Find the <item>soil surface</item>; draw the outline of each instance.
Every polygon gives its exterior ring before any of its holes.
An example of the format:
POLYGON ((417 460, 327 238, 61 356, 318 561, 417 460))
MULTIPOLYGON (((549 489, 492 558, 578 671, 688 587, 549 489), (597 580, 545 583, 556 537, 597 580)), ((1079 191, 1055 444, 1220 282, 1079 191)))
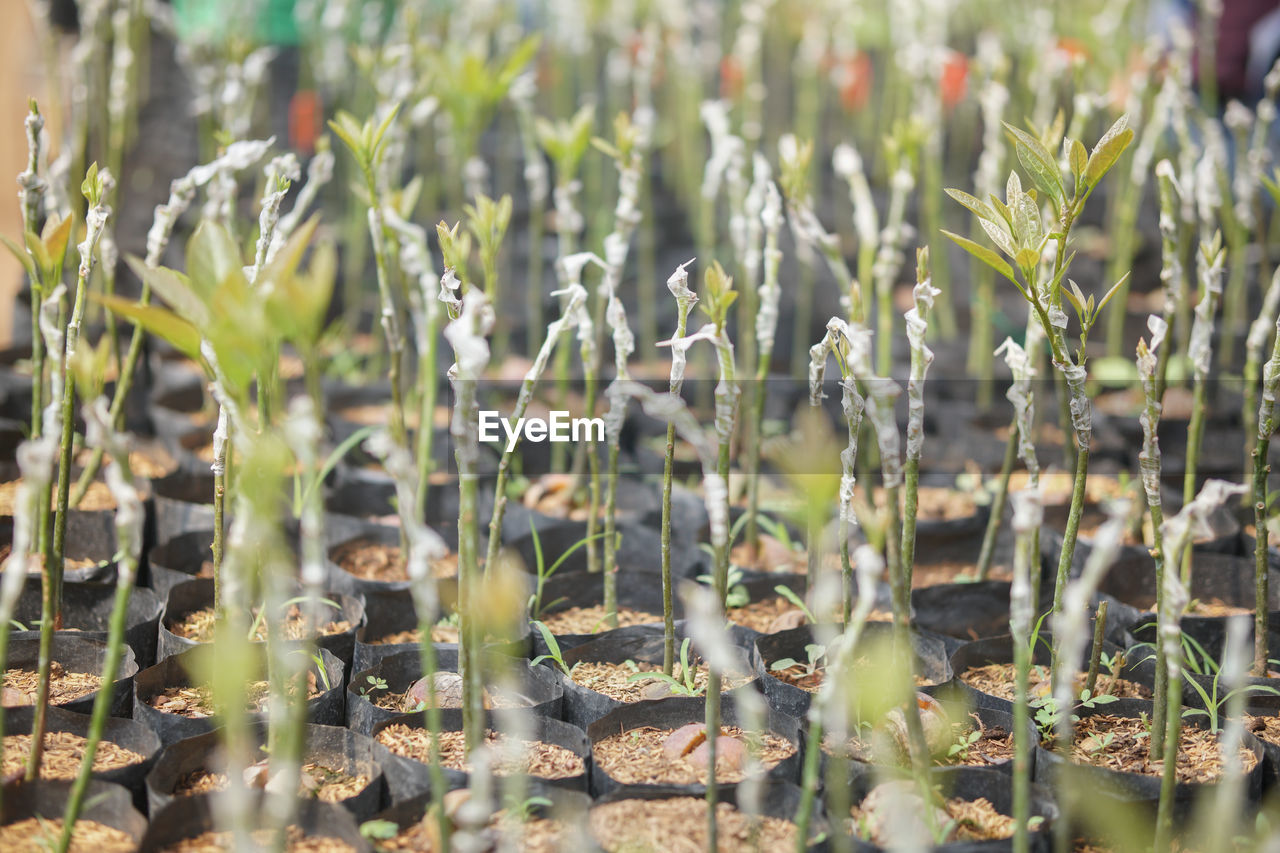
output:
MULTIPOLYGON (((663 850, 672 853, 700 853, 707 849, 707 803, 702 797, 674 797, 666 799, 630 799, 594 806, 589 812, 589 827, 597 842, 607 851, 663 850)), ((752 849, 752 823, 730 803, 720 802, 716 807, 718 850, 725 852, 752 849)), ((793 822, 766 816, 759 821, 754 849, 771 853, 788 853, 795 849, 798 829, 793 822)))
MULTIPOLYGON (((503 820, 504 812, 499 812, 490 823, 490 830, 513 844, 517 853, 558 853, 564 849, 562 839, 568 828, 562 821, 545 818, 534 818, 520 822, 503 820)), ((411 853, 422 853, 439 849, 441 845, 436 822, 429 819, 416 821, 400 830, 394 838, 376 842, 375 850, 411 853)))
MULTIPOLYGON (((40 777, 47 780, 73 780, 77 776, 88 739, 70 732, 46 732, 44 735, 40 777)), ((100 772, 121 768, 144 761, 146 757, 104 739, 99 742, 94 756, 93 771, 100 772)), ((32 736, 27 733, 4 736, 4 752, 3 773, 4 779, 22 771, 32 748, 32 736)))
MULTIPOLYGON (((31 817, 0 826, 0 849, 10 853, 47 853, 55 847, 62 830, 62 819, 31 817)), ((136 849, 136 844, 130 836, 121 830, 93 821, 81 818, 74 826, 70 848, 71 853, 130 853, 136 849)))
MULTIPOLYGON (((500 776, 522 773, 544 779, 564 779, 576 777, 586 772, 584 759, 564 747, 539 741, 515 742, 504 734, 488 731, 486 735, 486 744, 495 751, 494 774, 500 776)), ((431 760, 431 734, 427 730, 399 724, 386 727, 375 738, 395 754, 425 763, 431 760)), ((467 773, 471 768, 464 760, 464 733, 460 731, 440 733, 440 758, 443 766, 467 773)))
MULTIPOLYGON (((913 588, 922 588, 942 584, 972 582, 978 580, 975 561, 954 560, 925 563, 916 563, 912 570, 911 584, 913 588)), ((1012 570, 1006 565, 994 564, 989 568, 987 579, 998 581, 1012 581, 1012 570)))
MULTIPOLYGON (((706 758, 699 764, 696 750, 681 756, 664 747, 674 730, 646 726, 630 730, 602 739, 593 746, 593 759, 597 770, 604 772, 622 784, 672 784, 681 785, 704 784, 707 778, 706 758)), ((749 734, 736 726, 723 726, 722 734, 745 745, 755 739, 762 747, 758 758, 767 770, 796 753, 796 747, 784 738, 767 732, 762 738, 758 733, 749 734)), ((736 754, 727 755, 723 749, 717 757, 716 780, 721 783, 736 783, 746 778, 742 753, 735 750, 736 754)))
MULTIPOLYGON (((984 726, 976 715, 971 715, 969 720, 950 723, 951 736, 948 746, 967 744, 954 754, 935 754, 932 762, 937 766, 961 766, 988 767, 1001 765, 1012 761, 1014 754, 1014 738, 1012 733, 998 726, 984 726), (979 733, 978 739, 971 743, 967 742, 975 731, 979 733)), ((875 763, 876 756, 873 744, 870 740, 856 736, 845 740, 843 751, 845 757, 866 763, 875 763)), ((838 747, 828 738, 823 742, 823 750, 829 754, 838 747)))

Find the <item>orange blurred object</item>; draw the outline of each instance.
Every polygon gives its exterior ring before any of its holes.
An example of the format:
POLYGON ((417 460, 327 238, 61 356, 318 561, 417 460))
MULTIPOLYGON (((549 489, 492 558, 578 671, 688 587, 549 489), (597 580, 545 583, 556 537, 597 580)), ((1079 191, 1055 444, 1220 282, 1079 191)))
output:
POLYGON ((299 89, 292 97, 289 108, 289 134, 292 148, 303 155, 309 155, 314 152, 316 141, 319 135, 322 109, 319 96, 313 89, 299 89))
POLYGON ((951 50, 943 64, 940 81, 942 102, 945 108, 949 109, 954 107, 965 98, 967 91, 967 81, 969 69, 969 60, 964 54, 951 50))
POLYGON ((720 97, 726 99, 736 99, 743 92, 745 76, 743 68, 737 58, 731 55, 726 55, 720 62, 720 97))
POLYGON ((837 75, 841 102, 845 109, 852 111, 860 109, 867 105, 873 80, 873 71, 870 56, 862 51, 858 51, 840 61, 837 75))

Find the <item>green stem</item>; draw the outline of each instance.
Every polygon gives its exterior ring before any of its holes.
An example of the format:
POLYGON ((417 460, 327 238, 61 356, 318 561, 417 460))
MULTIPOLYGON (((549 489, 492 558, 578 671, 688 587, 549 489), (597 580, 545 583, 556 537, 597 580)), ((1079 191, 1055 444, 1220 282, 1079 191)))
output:
POLYGON ((1105 633, 1105 626, 1109 603, 1107 599, 1103 599, 1098 606, 1095 616, 1094 636, 1090 655, 1085 688, 1091 697, 1095 695, 1095 691, 1099 669, 1105 633))
POLYGON ((661 544, 661 568, 663 607, 664 639, 663 650, 663 673, 670 677, 673 672, 675 649, 675 636, 672 591, 671 558, 671 523, 673 472, 675 439, 675 423, 669 423, 667 428, 662 497, 661 544))
POLYGON ((603 554, 604 585, 602 602, 605 612, 605 625, 610 629, 618 627, 617 579, 619 570, 616 557, 616 526, 618 466, 620 449, 616 437, 610 443, 608 450, 608 467, 606 488, 603 554))

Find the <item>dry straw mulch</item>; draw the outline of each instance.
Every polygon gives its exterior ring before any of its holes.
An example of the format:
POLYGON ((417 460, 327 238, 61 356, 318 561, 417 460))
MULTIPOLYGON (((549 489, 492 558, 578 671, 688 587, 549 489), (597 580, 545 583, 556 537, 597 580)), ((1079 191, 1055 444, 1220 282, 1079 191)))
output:
MULTIPOLYGON (((331 837, 307 837, 296 825, 288 828, 285 849, 288 853, 355 853, 355 848, 340 839, 331 837)), ((163 853, 220 853, 231 850, 233 846, 233 837, 231 832, 208 831, 192 838, 186 839, 164 848, 163 853)), ((261 849, 269 849, 271 839, 268 831, 260 830, 252 834, 253 839, 261 849)))
MULTIPOLYGON (((643 679, 629 680, 637 673, 662 673, 662 666, 653 664, 635 661, 621 664, 588 662, 581 662, 573 667, 570 677, 578 685, 593 690, 619 702, 628 703, 669 695, 660 679, 643 679)), ((722 681, 722 693, 751 682, 751 676, 726 674, 722 681)), ((708 669, 704 663, 697 667, 694 677, 695 687, 704 691, 708 680, 708 669)), ((677 662, 674 672, 676 678, 680 680, 680 668, 677 662)))
MULTIPOLYGON (((623 784, 672 784, 685 785, 706 783, 707 771, 689 760, 690 756, 672 758, 664 747, 673 730, 646 726, 612 735, 597 742, 593 747, 593 758, 596 768, 623 784)), ((786 739, 770 733, 749 735, 737 726, 723 726, 721 734, 745 743, 754 738, 761 746, 759 757, 765 768, 771 768, 796 753, 796 747, 786 739)), ((716 781, 723 783, 741 782, 746 776, 740 760, 729 760, 722 754, 717 757, 716 781)))
MULTIPOLYGON (((117 506, 115 499, 107 485, 101 481, 92 481, 84 497, 77 506, 77 510, 91 512, 115 510, 117 506)), ((21 479, 0 483, 0 516, 15 516, 18 489, 21 479)), ((57 508, 53 502, 57 493, 51 500, 51 509, 57 508)))
MULTIPOLYGON (((595 806, 589 812, 589 826, 592 834, 606 851, 662 850, 666 853, 702 853, 707 850, 707 803, 702 797, 674 797, 666 799, 629 799, 595 806)), ((725 801, 716 805, 718 851, 728 852, 752 849, 752 826, 748 817, 725 801)), ((798 829, 793 822, 765 816, 759 820, 755 848, 766 853, 789 853, 795 849, 798 829)))
MULTIPOLYGON (((152 707, 163 712, 193 718, 203 718, 213 716, 216 712, 211 688, 204 686, 180 686, 169 688, 147 700, 152 707)), ((269 683, 265 681, 254 681, 246 683, 247 695, 246 711, 256 712, 265 710, 269 695, 269 683)), ((322 694, 314 672, 308 672, 308 701, 322 694)), ((291 683, 290 692, 295 692, 291 683)))
MULTIPOLYGON (((77 776, 87 743, 87 738, 68 732, 46 732, 44 736, 40 777, 47 780, 72 780, 77 776)), ((101 740, 95 752, 93 766, 94 772, 103 772, 124 767, 144 761, 145 756, 106 740, 101 740)), ((4 736, 3 776, 7 778, 22 771, 32 747, 32 738, 30 734, 15 734, 4 736)))
MULTIPOLYGON (((344 571, 361 579, 385 582, 404 582, 409 580, 406 557, 398 545, 389 544, 366 538, 359 538, 343 544, 334 551, 332 559, 344 571)), ((437 579, 456 577, 458 568, 457 554, 451 553, 430 564, 430 574, 437 579)))
MULTIPOLYGON (((59 662, 53 661, 51 667, 49 694, 50 702, 54 705, 63 705, 97 691, 101 685, 101 678, 97 674, 78 672, 68 672, 59 662)), ((14 690, 23 695, 26 701, 22 704, 35 704, 39 679, 36 670, 10 669, 4 672, 3 687, 7 690, 14 690)))
MULTIPOLYGON (((48 853, 54 846, 62 831, 62 818, 42 818, 30 817, 0 827, 0 849, 10 853, 48 853)), ((127 833, 95 821, 81 818, 74 826, 70 848, 71 853, 129 853, 136 849, 136 844, 127 833)))
MULTIPOLYGON (((1149 722, 1134 718, 1098 714, 1082 718, 1075 726, 1071 757, 1074 762, 1101 767, 1115 771, 1161 776, 1163 772, 1163 761, 1150 761, 1149 756, 1149 722)), ((1205 783, 1217 781, 1223 774, 1222 751, 1216 734, 1185 724, 1181 729, 1175 777, 1179 783, 1205 783)), ((1253 751, 1242 746, 1239 751, 1241 765, 1248 774, 1257 764, 1257 758, 1253 751)))
MULTIPOLYGON (((1014 734, 998 726, 984 726, 976 715, 971 715, 969 720, 950 723, 951 734, 947 747, 965 740, 975 731, 980 732, 979 739, 954 755, 948 755, 945 750, 933 756, 933 764, 940 766, 964 766, 987 767, 1005 764, 1013 760, 1014 752, 1014 734)), ((841 751, 845 757, 866 763, 874 763, 876 758, 874 745, 871 741, 857 736, 847 738, 841 751)), ((839 746, 829 736, 823 740, 823 751, 831 755, 839 746)), ((902 755, 894 755, 895 759, 901 759, 902 755)))
MULTIPOLYGON (((503 734, 488 730, 485 743, 495 751, 496 759, 493 768, 494 775, 505 776, 521 773, 545 779, 565 779, 585 774, 585 763, 582 757, 563 747, 539 741, 521 742, 517 758, 510 756, 511 740, 503 734)), ((430 762, 431 734, 427 730, 396 724, 383 729, 375 738, 395 754, 425 763, 430 762)), ((440 756, 443 766, 468 773, 470 766, 465 762, 464 733, 460 731, 440 733, 440 756)))
MULTIPOLYGON (((609 630, 606 620, 606 610, 601 604, 587 607, 573 607, 547 614, 541 621, 554 635, 579 634, 592 634, 609 630)), ((663 616, 627 607, 619 607, 617 611, 618 623, 617 627, 628 627, 637 625, 658 623, 663 621, 663 616)))
MULTIPOLYGON (((985 798, 970 800, 959 798, 951 798, 943 802, 941 810, 945 812, 950 828, 946 843, 991 841, 1011 838, 1014 834, 1015 822, 1013 818, 997 811, 990 801, 985 798)), ((868 832, 867 816, 860 806, 855 806, 851 809, 850 828, 853 833, 864 840, 886 846, 889 839, 879 838, 876 832, 868 832)))
MULTIPOLYGON (((1014 664, 1002 663, 969 668, 959 676, 965 683, 979 691, 1012 702, 1016 693, 1014 664)), ((1152 699, 1152 690, 1146 686, 1121 677, 1114 677, 1102 670, 1097 677, 1095 695, 1109 695, 1122 698, 1152 699)), ((1048 668, 1038 665, 1031 668, 1029 683, 1029 692, 1032 697, 1040 697, 1050 695, 1052 687, 1048 668)), ((1087 678, 1086 673, 1077 673, 1075 689, 1077 694, 1084 689, 1087 678)))
MULTIPOLYGON (((332 803, 343 801, 360 793, 369 785, 370 779, 366 774, 351 775, 342 770, 314 762, 303 764, 298 795, 332 803)), ((174 795, 180 797, 225 790, 229 784, 229 777, 224 773, 200 769, 190 772, 180 779, 174 789, 174 795)), ((261 782, 267 781, 264 773, 261 782)))
MULTIPOLYGON (((169 625, 169 629, 176 635, 198 643, 206 643, 214 641, 216 621, 216 610, 212 607, 189 612, 178 621, 169 625)), ((286 640, 300 640, 305 638, 307 621, 301 609, 296 604, 289 607, 282 625, 284 636, 286 640)), ((324 636, 340 634, 352 629, 349 620, 329 620, 322 625, 320 633, 324 636)), ((253 640, 264 643, 267 638, 267 623, 263 620, 256 624, 253 640)), ((253 608, 251 615, 255 620, 258 615, 258 608, 253 608)), ((325 610, 333 611, 330 607, 324 606, 325 610)))
MULTIPOLYGON (((490 823, 490 830, 496 835, 500 835, 519 853, 556 853, 569 849, 562 845, 568 828, 562 821, 547 818, 532 818, 521 823, 502 820, 503 812, 498 812, 490 823)), ((429 815, 423 819, 403 827, 393 838, 377 842, 377 850, 410 853, 430 853, 439 849, 440 843, 436 823, 429 815)))

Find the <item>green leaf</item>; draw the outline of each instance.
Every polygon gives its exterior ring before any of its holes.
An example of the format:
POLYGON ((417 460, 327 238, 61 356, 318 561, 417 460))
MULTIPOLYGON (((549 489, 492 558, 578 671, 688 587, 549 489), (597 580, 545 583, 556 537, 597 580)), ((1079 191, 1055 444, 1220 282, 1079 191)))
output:
POLYGON ((187 321, 166 309, 152 305, 141 305, 120 297, 95 294, 90 294, 91 298, 113 312, 129 319, 141 326, 148 332, 164 339, 185 355, 193 360, 203 363, 200 350, 201 338, 199 332, 187 321))
POLYGON ((1083 173, 1083 183, 1088 188, 1093 188, 1112 167, 1134 138, 1134 132, 1128 125, 1128 115, 1122 115, 1103 136, 1090 154, 1087 165, 1083 173))
POLYGON ((48 255, 51 264, 55 267, 60 266, 66 253, 74 220, 73 216, 61 217, 54 215, 47 220, 41 234, 41 241, 48 255))
POLYGON ((1070 167, 1074 178, 1078 183, 1083 174, 1087 165, 1088 155, 1084 145, 1078 140, 1073 140, 1068 141, 1070 167))
POLYGON ((363 838, 371 840, 389 840, 395 837, 399 831, 399 827, 396 823, 386 820, 369 820, 359 825, 359 833, 363 838))
POLYGON ((192 284, 206 305, 213 304, 214 297, 226 280, 236 274, 243 278, 243 258, 240 250, 232 236, 222 225, 206 220, 199 224, 187 245, 186 255, 187 273, 192 284))
POLYGON ((1018 247, 1010 232, 997 223, 979 219, 979 224, 996 245, 1004 252, 1011 257, 1016 256, 1018 247))
POLYGON ((991 267, 1017 286, 1025 297, 1026 293, 1016 279, 1012 267, 994 251, 973 241, 944 229, 941 232, 974 257, 991 267))
POLYGON ((32 257, 25 248, 21 247, 10 238, 4 235, 0 235, 0 241, 19 262, 23 267, 28 277, 34 282, 38 282, 40 277, 37 272, 36 264, 32 257))
POLYGON ((210 323, 209 308, 191 286, 190 279, 181 273, 165 267, 149 267, 140 259, 132 255, 127 255, 126 262, 135 275, 147 285, 169 305, 175 313, 198 330, 206 330, 210 323))
POLYGON ((1129 279, 1130 272, 1126 272, 1108 291, 1103 297, 1097 307, 1097 312, 1100 312, 1129 279))
POLYGON ((1003 125, 1013 138, 1018 159, 1028 173, 1035 185, 1059 204, 1063 202, 1065 194, 1056 159, 1047 150, 1038 138, 1007 123, 1003 125))
POLYGON ((798 665, 796 661, 792 658, 783 658, 774 662, 770 667, 771 670, 776 671, 784 670, 798 665))
POLYGON ((953 199, 971 211, 981 219, 993 222, 998 222, 998 215, 992 206, 969 194, 960 190, 948 188, 943 190, 953 199))

